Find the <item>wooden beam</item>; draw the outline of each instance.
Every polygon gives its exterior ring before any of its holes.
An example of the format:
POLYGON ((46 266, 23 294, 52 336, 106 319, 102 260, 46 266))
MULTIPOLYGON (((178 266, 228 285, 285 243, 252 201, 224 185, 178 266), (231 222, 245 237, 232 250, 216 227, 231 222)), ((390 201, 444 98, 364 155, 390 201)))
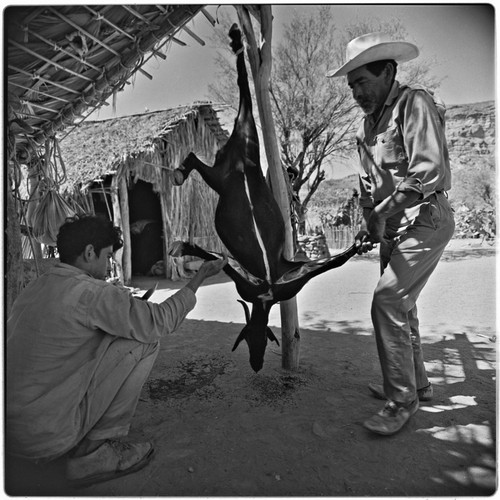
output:
MULTIPOLYGON (((123 223, 122 219, 120 202, 119 191, 119 180, 118 175, 112 175, 111 186, 111 195, 113 214, 113 224, 121 229, 123 234, 123 223)), ((123 247, 115 253, 114 259, 116 264, 118 276, 122 284, 126 283, 125 282, 123 272, 123 247)), ((92 199, 91 192, 89 197, 92 199)))
POLYGON ((13 81, 8 81, 8 85, 12 85, 27 91, 31 93, 35 93, 42 96, 46 97, 52 100, 57 100, 61 102, 63 102, 67 104, 72 104, 69 100, 44 92, 38 89, 26 87, 26 86, 19 84, 13 81))
POLYGON ((60 83, 45 78, 40 75, 35 73, 31 74, 9 63, 8 67, 13 70, 24 75, 32 78, 32 80, 41 81, 48 84, 48 85, 52 85, 60 88, 65 91, 77 95, 81 93, 63 85, 59 84, 60 83))
POLYGON ((200 44, 200 45, 205 46, 205 43, 203 39, 202 39, 198 36, 191 30, 186 26, 184 26, 183 25, 182 30, 189 34, 192 38, 200 44))
POLYGON ((80 73, 78 73, 60 64, 54 60, 49 59, 36 52, 31 50, 27 47, 16 42, 16 41, 9 39, 8 43, 29 54, 40 60, 45 62, 49 65, 53 66, 57 69, 64 71, 78 78, 82 79, 86 81, 92 82, 93 80, 80 73))
POLYGON ((93 69, 96 71, 100 72, 102 69, 92 64, 83 58, 78 56, 71 52, 65 49, 52 40, 46 38, 34 31, 29 29, 29 27, 25 25, 18 26, 24 31, 31 37, 34 37, 42 41, 51 47, 55 51, 62 53, 84 65, 93 69))
MULTIPOLYGON (((73 21, 50 6, 49 8, 50 11, 62 20, 93 41, 117 57, 119 61, 123 64, 122 58, 120 54, 115 50, 107 44, 87 31, 86 29, 73 22, 73 21)), ((150 75, 140 67, 136 70, 142 73, 151 80, 152 76, 150 75)))
POLYGON ((127 170, 124 165, 123 167, 118 169, 116 176, 118 177, 117 182, 121 216, 122 220, 122 230, 123 248, 122 261, 123 283, 127 285, 131 283, 132 273, 131 248, 130 223, 129 212, 128 191, 126 178, 128 174, 127 170))
MULTIPOLYGON (((237 11, 240 23, 248 43, 247 51, 253 76, 256 97, 260 118, 272 189, 273 193, 282 213, 285 224, 285 234, 284 257, 289 260, 293 260, 294 255, 293 232, 292 233, 290 202, 284 172, 282 167, 269 94, 269 84, 272 66, 272 14, 271 5, 263 4, 252 10, 252 15, 256 16, 260 13, 260 22, 262 43, 259 49, 256 41, 249 11, 244 4, 235 6, 237 11)), ((300 333, 298 318, 296 297, 286 301, 280 302, 282 338, 282 368, 289 370, 297 370, 299 366, 300 350, 300 333)))
POLYGON ((164 277, 168 279, 171 276, 172 264, 173 259, 168 254, 170 247, 173 242, 172 240, 171 229, 167 224, 169 207, 168 207, 166 202, 164 193, 160 193, 160 200, 162 212, 163 245, 164 267, 164 277))
POLYGON ((211 24, 214 28, 216 24, 216 21, 210 13, 204 8, 202 8, 201 11, 202 13, 205 17, 211 24))

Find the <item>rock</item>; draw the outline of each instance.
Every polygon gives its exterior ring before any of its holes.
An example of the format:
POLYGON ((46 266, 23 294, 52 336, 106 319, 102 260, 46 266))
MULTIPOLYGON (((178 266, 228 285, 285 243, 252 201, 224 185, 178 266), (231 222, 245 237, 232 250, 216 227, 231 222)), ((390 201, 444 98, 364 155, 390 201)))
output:
POLYGON ((309 260, 317 260, 330 257, 330 253, 328 247, 325 235, 320 234, 318 235, 300 235, 298 238, 298 243, 300 247, 300 254, 305 254, 309 260))
POLYGON ((475 124, 477 125, 473 125, 470 129, 470 136, 477 138, 484 138, 485 134, 483 127, 481 125, 475 124))
POLYGON ((479 161, 488 163, 493 166, 495 162, 495 104, 493 100, 480 103, 448 106, 446 117, 447 123, 446 130, 450 156, 452 164, 466 164, 479 161))

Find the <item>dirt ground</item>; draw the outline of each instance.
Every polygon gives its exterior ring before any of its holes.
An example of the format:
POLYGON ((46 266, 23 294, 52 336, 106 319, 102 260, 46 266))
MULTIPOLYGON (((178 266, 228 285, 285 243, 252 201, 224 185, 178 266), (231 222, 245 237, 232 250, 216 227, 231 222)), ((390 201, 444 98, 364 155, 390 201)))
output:
MULTIPOLYGON (((264 367, 257 375, 250 369, 246 344, 231 352, 232 347, 245 319, 233 283, 222 274, 208 281, 198 292, 198 304, 177 332, 163 340, 160 356, 141 395, 129 438, 133 440, 152 439, 157 451, 149 466, 135 474, 80 490, 73 490, 65 483, 63 459, 40 468, 7 458, 5 466, 5 492, 14 496, 342 496, 490 496, 496 489, 496 317, 495 248, 477 241, 453 241, 420 297, 419 311, 426 363, 436 393, 432 401, 425 403, 400 433, 390 437, 380 437, 366 431, 361 424, 384 404, 370 396, 366 385, 381 378, 369 313, 371 297, 378 275, 378 262, 375 255, 356 257, 343 266, 311 281, 297 297, 301 333, 301 360, 298 372, 286 372, 281 367, 281 350, 276 345, 268 346, 264 367)), ((161 301, 184 284, 179 282, 161 281, 152 301, 161 301)), ((272 308, 270 326, 279 335, 279 306, 272 308)), ((135 280, 135 286, 143 291, 156 283, 154 277, 135 280)))

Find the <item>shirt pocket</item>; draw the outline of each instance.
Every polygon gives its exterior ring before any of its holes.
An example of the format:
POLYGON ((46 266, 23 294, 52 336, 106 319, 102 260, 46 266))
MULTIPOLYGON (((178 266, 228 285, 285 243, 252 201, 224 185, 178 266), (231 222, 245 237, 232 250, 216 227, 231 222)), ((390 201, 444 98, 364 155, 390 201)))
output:
POLYGON ((437 229, 441 226, 442 214, 441 206, 435 194, 430 197, 429 204, 429 212, 431 221, 435 229, 437 229))
POLYGON ((376 148, 377 164, 384 169, 390 169, 403 164, 407 164, 407 156, 404 147, 403 138, 398 127, 393 127, 376 136, 376 148))
POLYGON ((419 212, 413 224, 415 226, 425 227, 430 228, 434 230, 438 230, 441 224, 441 209, 434 196, 431 196, 428 201, 421 204, 419 212))

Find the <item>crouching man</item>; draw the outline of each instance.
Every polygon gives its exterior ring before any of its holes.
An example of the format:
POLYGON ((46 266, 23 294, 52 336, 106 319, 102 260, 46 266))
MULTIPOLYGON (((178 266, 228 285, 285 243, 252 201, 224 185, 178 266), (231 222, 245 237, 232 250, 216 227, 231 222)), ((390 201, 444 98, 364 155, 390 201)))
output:
POLYGON ((123 246, 120 230, 105 219, 93 215, 70 219, 61 227, 57 241, 60 263, 26 287, 15 302, 7 323, 6 366, 6 448, 10 455, 39 462, 50 461, 68 453, 66 472, 68 480, 78 487, 135 472, 148 464, 153 452, 153 446, 150 442, 126 443, 119 440, 128 434, 140 393, 158 354, 160 338, 176 330, 196 303, 195 293, 205 278, 217 274, 225 264, 227 260, 204 262, 196 275, 181 289, 162 303, 157 304, 134 298, 128 290, 105 281, 113 253, 123 246))

